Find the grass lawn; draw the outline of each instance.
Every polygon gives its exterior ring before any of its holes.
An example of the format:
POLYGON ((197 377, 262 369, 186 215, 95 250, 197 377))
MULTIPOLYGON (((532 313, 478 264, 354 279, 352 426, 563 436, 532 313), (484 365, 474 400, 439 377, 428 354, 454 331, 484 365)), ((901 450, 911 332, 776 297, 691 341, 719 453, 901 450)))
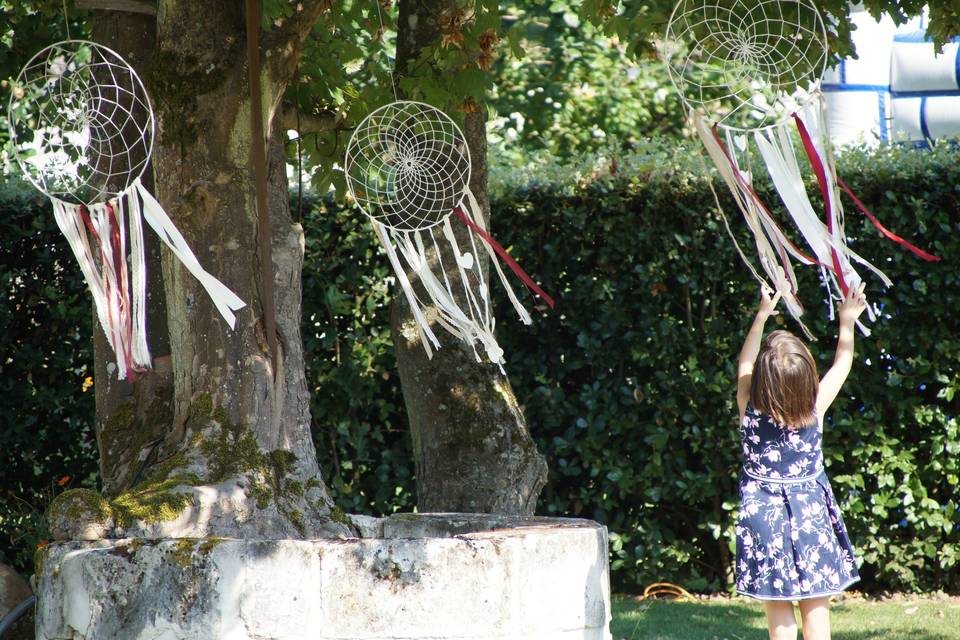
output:
MULTIPOLYGON (((714 598, 695 602, 641 601, 627 597, 615 597, 613 603, 612 635, 614 640, 764 640, 768 638, 762 603, 744 598, 714 598)), ((854 597, 835 600, 831 608, 832 640, 960 640, 960 598, 913 598, 902 596, 888 600, 870 600, 854 597)))

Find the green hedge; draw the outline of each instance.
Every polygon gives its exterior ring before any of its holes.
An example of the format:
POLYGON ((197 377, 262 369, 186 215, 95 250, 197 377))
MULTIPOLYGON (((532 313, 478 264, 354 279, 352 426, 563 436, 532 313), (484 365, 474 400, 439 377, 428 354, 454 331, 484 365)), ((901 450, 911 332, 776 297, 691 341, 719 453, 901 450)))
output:
POLYGON ((35 546, 49 537, 41 515, 56 491, 79 484, 92 485, 96 482, 97 453, 93 427, 94 398, 92 389, 83 382, 92 375, 91 304, 68 244, 59 236, 48 201, 27 186, 12 182, 0 183, 0 291, 5 299, 0 311, 0 396, 4 399, 0 415, 0 561, 25 570, 32 567, 35 546))
MULTIPOLYGON (((540 513, 596 518, 610 526, 613 588, 630 592, 661 578, 703 591, 728 586, 738 467, 733 365, 757 292, 723 230, 694 148, 650 148, 626 158, 593 158, 565 168, 541 160, 523 171, 494 175, 494 232, 559 301, 556 311, 541 315, 531 328, 505 319, 499 331, 508 353, 508 370, 535 436, 550 465, 550 480, 540 502, 540 513)), ((882 238, 848 205, 847 230, 857 251, 880 264, 897 285, 886 292, 869 276, 871 299, 884 307, 870 338, 858 337, 858 363, 829 419, 825 441, 828 469, 861 559, 864 590, 960 590, 960 515, 957 510, 960 440, 958 431, 960 331, 954 316, 960 297, 955 257, 960 251, 960 152, 944 146, 930 153, 891 148, 871 153, 851 152, 840 158, 838 170, 886 225, 946 258, 941 264, 925 264, 882 238)), ((389 269, 360 213, 308 198, 303 215, 308 239, 303 326, 313 400, 314 435, 323 469, 341 505, 349 511, 382 513, 413 508, 412 462, 389 332, 389 269)), ((89 397, 80 386, 88 357, 89 308, 71 264, 61 275, 73 288, 17 293, 39 301, 45 337, 30 348, 59 354, 49 377, 23 384, 36 362, 7 349, 4 357, 8 396, 46 411, 45 418, 17 432, 0 431, 0 481, 39 507, 60 475, 88 478, 95 465, 89 443, 89 397), (33 467, 8 473, 8 461, 36 443, 33 467)), ((804 269, 801 289, 810 327, 820 340, 810 346, 822 367, 832 359, 834 328, 827 318, 815 272, 804 269)), ((16 560, 32 540, 11 541, 10 511, 13 500, 0 501, 0 550, 16 560)), ((751 243, 725 190, 717 189, 744 247, 751 243)), ((43 205, 23 212, 1 205, 26 219, 50 220, 43 205)), ((55 238, 51 222, 40 231, 55 238)), ((501 303, 501 318, 512 317, 501 303)))
MULTIPOLYGON (((734 545, 733 528, 738 466, 734 363, 758 293, 720 224, 694 149, 673 149, 621 162, 615 176, 588 165, 579 168, 533 167, 523 175, 506 176, 506 186, 497 189, 496 230, 559 296, 558 313, 540 320, 531 331, 513 327, 504 332, 513 381, 552 470, 540 507, 548 513, 585 515, 607 523, 611 529, 613 578, 617 587, 630 591, 661 578, 697 589, 715 589, 726 584, 734 545)), ((960 515, 957 510, 960 439, 957 426, 960 342, 956 312, 960 302, 956 256, 960 255, 960 152, 947 147, 931 153, 889 148, 874 154, 850 153, 841 158, 838 171, 886 225, 946 258, 941 264, 926 264, 883 238, 849 205, 846 228, 855 250, 875 260, 897 284, 888 291, 868 276, 870 300, 883 305, 883 316, 868 339, 858 338, 856 367, 829 415, 825 438, 826 463, 861 560, 864 589, 960 589, 960 515)), ((835 336, 814 270, 804 269, 801 288, 810 327, 819 340, 810 346, 822 370, 832 360, 835 336)), ((752 246, 725 188, 719 193, 744 248, 752 246)), ((795 329, 789 318, 777 321, 795 329)))

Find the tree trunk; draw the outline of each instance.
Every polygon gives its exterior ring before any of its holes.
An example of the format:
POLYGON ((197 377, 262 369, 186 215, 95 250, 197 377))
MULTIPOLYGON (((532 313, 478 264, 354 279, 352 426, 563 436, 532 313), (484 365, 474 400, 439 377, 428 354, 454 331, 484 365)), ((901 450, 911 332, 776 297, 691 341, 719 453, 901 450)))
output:
MULTIPOLYGON (((148 328, 159 346, 156 371, 131 386, 110 379, 103 348, 99 350, 97 377, 101 442, 101 462, 107 495, 119 494, 108 505, 115 524, 125 535, 151 537, 221 536, 274 538, 337 537, 350 532, 333 512, 329 494, 321 478, 312 438, 300 331, 303 231, 290 216, 282 130, 272 127, 303 39, 324 6, 323 0, 295 2, 292 16, 272 29, 263 49, 260 87, 268 164, 268 211, 270 218, 278 356, 272 363, 267 344, 258 253, 256 200, 251 157, 251 125, 244 6, 235 0, 161 0, 156 18, 156 48, 143 76, 157 115, 158 130, 154 149, 155 195, 183 234, 202 265, 248 304, 237 313, 236 329, 230 330, 197 280, 165 249, 162 256, 162 278, 166 304, 166 332, 160 322, 148 328), (170 397, 152 380, 169 380, 170 397), (163 338, 168 340, 169 363, 163 361, 163 338), (112 449, 108 440, 111 435, 120 441, 112 449), (173 398, 167 406, 157 398, 173 398)), ((131 25, 144 18, 125 16, 121 22, 131 25)), ((111 38, 101 18, 97 33, 111 38)), ((139 33, 151 43, 144 24, 139 33)))
MULTIPOLYGON (((548 470, 532 439, 507 377, 491 362, 478 363, 471 348, 440 330, 436 331, 444 346, 428 359, 418 339, 415 322, 404 296, 395 296, 391 321, 402 388, 410 425, 416 472, 419 511, 453 511, 514 514, 533 514, 548 470)), ((455 0, 400 0, 398 21, 397 72, 401 76, 423 47, 439 39, 438 17, 459 7, 455 0)), ((472 163, 470 186, 488 219, 485 113, 482 109, 466 115, 464 133, 470 148, 472 163)), ((460 227, 458 242, 464 247, 467 229, 460 227)), ((455 260, 444 256, 444 265, 455 265, 455 260)), ((478 267, 487 271, 488 263, 479 259, 478 267)), ((450 279, 458 276, 453 268, 450 279)))

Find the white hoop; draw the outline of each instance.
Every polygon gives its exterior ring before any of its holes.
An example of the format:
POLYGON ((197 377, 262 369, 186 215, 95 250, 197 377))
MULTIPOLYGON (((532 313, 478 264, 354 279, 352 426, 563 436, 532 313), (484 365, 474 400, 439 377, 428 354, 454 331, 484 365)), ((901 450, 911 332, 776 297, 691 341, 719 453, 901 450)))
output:
POLYGON ((825 26, 819 10, 808 0, 682 0, 673 10, 666 31, 663 52, 672 83, 689 109, 702 112, 713 122, 725 128, 743 131, 753 131, 778 125, 815 97, 820 77, 826 69, 828 46, 825 26), (734 107, 726 112, 723 106, 731 102, 734 107))
POLYGON ((347 145, 344 168, 349 191, 370 217, 386 226, 399 231, 410 231, 430 228, 444 221, 461 202, 470 179, 471 163, 469 148, 461 129, 447 114, 426 103, 414 101, 395 101, 372 112, 359 125, 347 145))
POLYGON ((155 122, 152 106, 142 82, 131 66, 115 51, 96 43, 83 40, 67 40, 46 47, 32 57, 20 72, 15 82, 8 107, 9 129, 16 159, 27 179, 49 197, 70 203, 87 205, 104 201, 127 190, 142 176, 152 153, 155 122))

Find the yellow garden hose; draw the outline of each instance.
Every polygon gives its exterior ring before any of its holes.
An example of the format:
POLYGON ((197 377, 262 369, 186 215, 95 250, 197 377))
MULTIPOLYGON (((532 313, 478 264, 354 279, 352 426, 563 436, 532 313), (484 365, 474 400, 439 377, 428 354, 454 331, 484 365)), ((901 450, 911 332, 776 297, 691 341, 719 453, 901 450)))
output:
POLYGON ((646 587, 640 600, 644 600, 666 596, 676 601, 685 602, 696 601, 695 597, 683 588, 677 585, 666 582, 657 582, 646 587))

